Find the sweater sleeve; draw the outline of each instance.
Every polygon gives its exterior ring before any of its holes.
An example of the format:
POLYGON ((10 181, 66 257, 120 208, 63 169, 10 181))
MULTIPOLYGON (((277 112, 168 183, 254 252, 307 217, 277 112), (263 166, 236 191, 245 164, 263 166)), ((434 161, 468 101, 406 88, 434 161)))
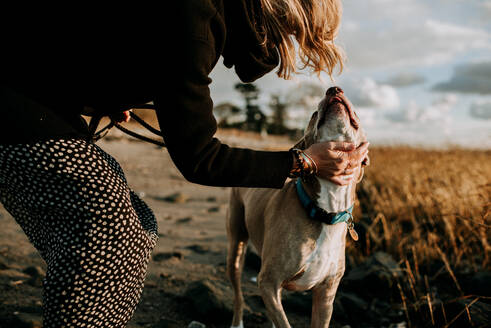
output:
POLYGON ((209 87, 211 80, 208 76, 216 61, 215 49, 210 43, 197 37, 186 43, 184 54, 180 58, 176 58, 170 73, 172 77, 165 85, 161 83, 163 90, 159 91, 155 101, 159 123, 170 155, 174 163, 186 179, 195 183, 213 186, 232 186, 282 188, 292 166, 292 158, 288 151, 257 151, 248 149, 234 148, 220 142, 214 135, 217 129, 217 124, 212 112, 213 104, 210 94, 209 87))

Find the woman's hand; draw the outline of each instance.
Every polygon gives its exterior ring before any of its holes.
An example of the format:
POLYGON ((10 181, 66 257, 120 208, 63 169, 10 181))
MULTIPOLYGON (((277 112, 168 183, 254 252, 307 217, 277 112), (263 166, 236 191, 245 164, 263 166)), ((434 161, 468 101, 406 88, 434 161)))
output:
POLYGON ((128 111, 121 112, 109 115, 110 119, 118 123, 127 122, 129 122, 131 118, 129 109, 128 111))
POLYGON ((353 143, 345 142, 323 142, 319 143, 313 144, 304 151, 308 155, 316 162, 318 170, 317 176, 328 180, 338 185, 343 186, 349 184, 354 177, 355 171, 365 158, 367 158, 369 142, 362 143, 357 149, 353 143))

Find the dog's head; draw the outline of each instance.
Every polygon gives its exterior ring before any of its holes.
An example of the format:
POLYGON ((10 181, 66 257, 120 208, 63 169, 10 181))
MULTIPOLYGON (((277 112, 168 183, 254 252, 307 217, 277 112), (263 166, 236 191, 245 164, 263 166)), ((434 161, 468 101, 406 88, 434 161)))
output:
MULTIPOLYGON (((297 143, 295 147, 301 149, 305 149, 314 143, 329 141, 342 141, 354 143, 357 147, 362 143, 367 141, 365 133, 361 127, 361 123, 354 110, 353 106, 346 96, 341 88, 337 87, 331 87, 326 92, 325 96, 321 101, 316 112, 314 112, 306 129, 303 138, 297 143)), ((368 156, 363 162, 362 166, 370 164, 368 156)), ((363 177, 363 170, 361 170, 358 181, 363 177)))

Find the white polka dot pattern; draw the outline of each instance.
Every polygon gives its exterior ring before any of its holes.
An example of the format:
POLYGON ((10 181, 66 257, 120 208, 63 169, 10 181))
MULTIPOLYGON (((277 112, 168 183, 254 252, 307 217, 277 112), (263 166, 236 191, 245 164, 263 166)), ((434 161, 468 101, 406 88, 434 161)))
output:
POLYGON ((15 145, 0 145, 0 200, 20 225, 47 264, 43 300, 44 306, 43 327, 124 327, 131 317, 140 298, 150 253, 157 241, 157 224, 153 213, 148 207, 128 186, 122 170, 116 160, 93 143, 78 140, 52 140, 29 144, 15 145))

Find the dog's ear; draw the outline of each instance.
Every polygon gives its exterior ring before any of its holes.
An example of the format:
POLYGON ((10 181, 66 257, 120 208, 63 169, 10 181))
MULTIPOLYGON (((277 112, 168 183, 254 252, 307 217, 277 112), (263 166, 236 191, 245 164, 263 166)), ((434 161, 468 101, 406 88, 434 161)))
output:
POLYGON ((362 160, 360 168, 360 173, 358 179, 356 183, 359 183, 362 179, 364 174, 364 170, 365 166, 369 166, 370 164, 370 159, 368 155, 362 160))
POLYGON ((312 115, 311 119, 310 119, 309 123, 304 132, 304 136, 293 146, 293 148, 297 148, 302 150, 306 149, 312 145, 314 141, 315 128, 318 116, 318 111, 315 111, 312 115))
POLYGON ((360 173, 356 182, 357 183, 359 183, 362 179, 364 175, 364 167, 363 164, 360 168, 360 173))
POLYGON ((303 137, 291 148, 302 149, 300 150, 305 150, 305 137, 303 137))

